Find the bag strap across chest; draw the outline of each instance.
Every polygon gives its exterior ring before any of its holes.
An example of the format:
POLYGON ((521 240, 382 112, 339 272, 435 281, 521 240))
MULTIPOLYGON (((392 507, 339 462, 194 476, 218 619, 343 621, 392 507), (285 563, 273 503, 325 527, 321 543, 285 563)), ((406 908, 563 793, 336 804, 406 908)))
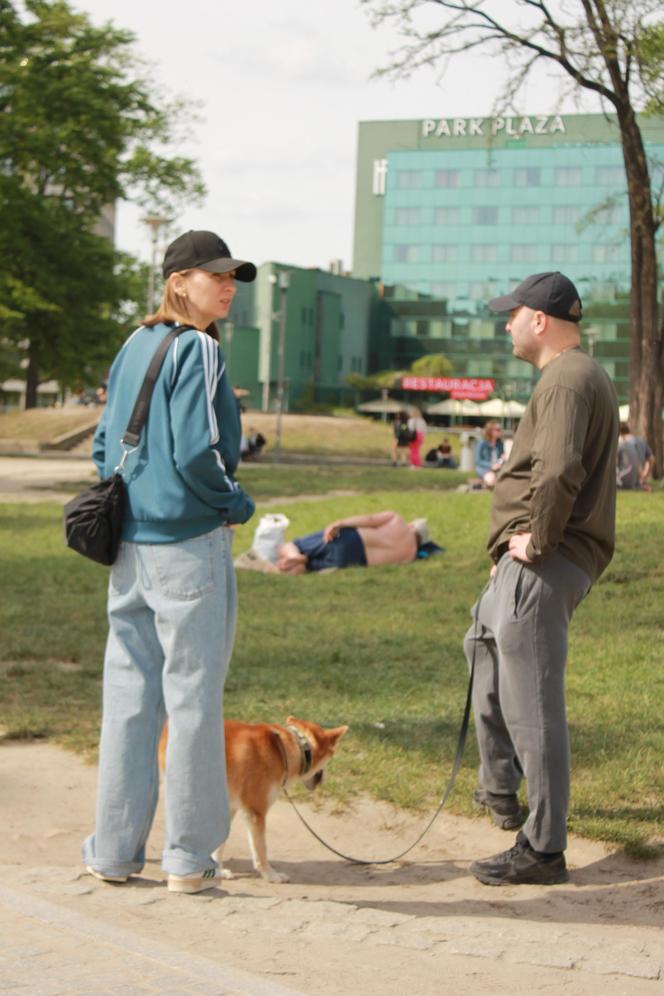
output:
POLYGON ((151 399, 157 378, 167 352, 174 339, 183 332, 193 327, 186 325, 171 329, 164 337, 155 351, 142 384, 121 443, 134 447, 138 445, 141 432, 147 418, 151 399))

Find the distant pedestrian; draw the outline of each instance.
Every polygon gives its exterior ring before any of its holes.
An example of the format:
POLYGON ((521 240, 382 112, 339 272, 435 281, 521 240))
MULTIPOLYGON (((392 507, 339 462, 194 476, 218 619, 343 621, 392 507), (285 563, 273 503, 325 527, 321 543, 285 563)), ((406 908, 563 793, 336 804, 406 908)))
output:
POLYGON ((631 432, 629 424, 621 421, 620 425, 616 472, 617 476, 617 486, 622 490, 652 490, 647 482, 654 463, 654 455, 646 441, 631 432))
POLYGON ((401 465, 406 466, 408 459, 409 446, 411 441, 411 435, 408 425, 408 413, 404 410, 402 410, 395 415, 392 426, 393 435, 391 449, 391 461, 393 466, 401 465))
POLYGON ((408 428, 410 436, 409 450, 410 466, 417 469, 422 468, 421 448, 425 438, 426 428, 426 423, 419 408, 412 408, 410 416, 408 420, 408 428))

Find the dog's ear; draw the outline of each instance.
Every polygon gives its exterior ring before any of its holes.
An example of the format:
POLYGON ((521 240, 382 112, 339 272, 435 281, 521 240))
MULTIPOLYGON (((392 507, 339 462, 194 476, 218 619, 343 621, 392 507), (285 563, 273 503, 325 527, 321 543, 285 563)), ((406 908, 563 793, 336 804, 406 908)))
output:
POLYGON ((336 747, 338 741, 348 732, 349 726, 345 725, 334 729, 326 730, 326 736, 329 744, 332 748, 336 747))

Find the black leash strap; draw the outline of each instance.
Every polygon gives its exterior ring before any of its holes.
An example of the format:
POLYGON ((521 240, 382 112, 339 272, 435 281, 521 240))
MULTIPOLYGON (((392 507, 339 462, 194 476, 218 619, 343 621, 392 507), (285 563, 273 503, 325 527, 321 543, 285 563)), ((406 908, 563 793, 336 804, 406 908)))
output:
POLYGON ((473 651, 466 700, 455 756, 450 776, 444 792, 436 810, 430 820, 414 842, 401 852, 389 858, 383 859, 362 859, 348 855, 338 850, 325 841, 310 825, 302 815, 284 787, 284 793, 300 820, 309 832, 327 849, 339 857, 351 863, 359 865, 383 865, 392 863, 402 858, 419 844, 431 827, 444 807, 454 785, 462 760, 466 744, 472 701, 472 691, 474 679, 477 641, 479 623, 478 619, 482 595, 475 606, 474 618, 473 651))

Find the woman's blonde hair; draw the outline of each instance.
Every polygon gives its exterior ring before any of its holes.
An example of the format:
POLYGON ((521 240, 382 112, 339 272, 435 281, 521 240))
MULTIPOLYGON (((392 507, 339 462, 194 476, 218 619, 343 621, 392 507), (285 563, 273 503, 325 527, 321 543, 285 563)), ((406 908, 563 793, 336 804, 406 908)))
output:
POLYGON ((169 275, 164 285, 161 303, 154 313, 146 315, 143 319, 143 324, 149 326, 164 322, 179 322, 188 325, 191 321, 191 317, 188 311, 187 298, 175 291, 173 277, 186 275, 190 270, 184 270, 169 275))
MULTIPOLYGON (((186 276, 192 269, 187 269, 171 273, 165 282, 160 305, 155 312, 144 317, 142 324, 146 326, 151 326, 161 323, 181 323, 187 325, 194 325, 189 311, 187 297, 177 293, 172 278, 176 276, 186 276)), ((216 326, 213 322, 204 330, 216 340, 219 341, 219 334, 216 326)))
POLYGON ((500 423, 496 420, 490 420, 485 423, 483 429, 483 433, 484 437, 487 441, 491 441, 492 430, 496 428, 500 429, 500 423))

